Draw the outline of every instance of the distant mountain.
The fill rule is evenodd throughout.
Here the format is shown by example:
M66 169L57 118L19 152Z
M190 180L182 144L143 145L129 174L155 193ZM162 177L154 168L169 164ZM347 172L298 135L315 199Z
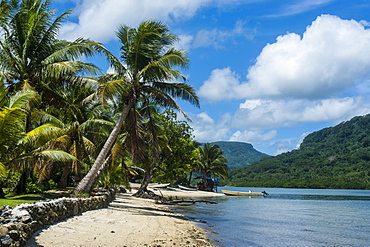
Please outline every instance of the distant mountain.
M261 160L262 157L269 156L254 149L252 145L248 143L239 142L223 141L219 141L210 143L219 146L220 148L223 152L223 154L228 161L228 168L231 169L239 167L241 167L249 165L257 161Z
M313 133L307 136L303 141L299 149L273 157L265 158L248 166L232 170L229 175L228 185L238 186L288 187L307 188L329 188L352 189L370 189L370 115L356 117L333 127L324 129Z

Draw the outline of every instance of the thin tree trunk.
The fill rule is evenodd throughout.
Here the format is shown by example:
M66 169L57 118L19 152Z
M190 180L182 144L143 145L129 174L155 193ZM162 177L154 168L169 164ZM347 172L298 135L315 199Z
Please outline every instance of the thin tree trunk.
M3 190L3 183L4 182L0 181L0 199L5 199L5 194Z
M68 183L68 178L69 172L71 168L72 163L70 162L68 162L64 168L62 174L62 175L58 184L58 188L61 189L65 189L67 187Z
M127 116L132 105L131 100L128 105L123 110L119 120L110 134L102 149L99 154L94 163L94 164L84 178L78 183L73 192L76 194L82 192L88 193L92 191L94 184L98 179L100 174L99 171L109 152L111 148L116 140L118 136L122 126Z
M141 184L140 188L138 190L133 196L140 197L144 197L142 196L148 192L147 188L152 178L153 178L154 172L153 173L154 167L152 167L147 171L145 172L144 177Z
M26 187L27 179L29 176L29 172L27 167L23 172L22 170L21 177L19 179L17 184L13 189L12 193L17 195L26 193Z
M187 183L187 186L190 187L191 179L192 179L192 175L193 171L191 171L189 177L189 179Z

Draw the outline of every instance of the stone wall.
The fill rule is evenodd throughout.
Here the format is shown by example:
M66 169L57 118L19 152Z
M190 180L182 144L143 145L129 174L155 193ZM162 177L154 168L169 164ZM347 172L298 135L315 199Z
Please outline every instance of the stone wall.
M67 198L65 197L53 200L23 204L21 204L13 208L5 206L0 209L0 246L3 247L24 246L33 233L47 225L49 225L86 211L107 207L111 201L115 199L115 191L112 189L106 192L100 192L88 198Z

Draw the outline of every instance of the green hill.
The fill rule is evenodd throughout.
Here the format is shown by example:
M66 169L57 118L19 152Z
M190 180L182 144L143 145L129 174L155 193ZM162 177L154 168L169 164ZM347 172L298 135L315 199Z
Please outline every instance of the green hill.
M356 117L333 127L324 129L313 133L307 136L301 144L299 149L273 157L265 158L249 166L233 169L229 175L228 185L241 186L285 187L308 188L329 188L352 189L370 189L370 115Z
M262 157L269 156L256 150L255 150L251 144L240 142L223 141L219 141L210 143L219 146L220 148L223 152L223 154L228 161L228 168L231 169L239 167L241 167L249 165L257 161L261 160Z

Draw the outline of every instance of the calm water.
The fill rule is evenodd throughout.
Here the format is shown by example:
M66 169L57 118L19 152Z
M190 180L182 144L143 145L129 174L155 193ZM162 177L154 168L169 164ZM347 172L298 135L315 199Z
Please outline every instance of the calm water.
M217 240L223 239L217 244L221 246L292 246L296 247L311 246L370 246L370 191L348 190L287 189L275 188L252 188L252 190L258 192L265 190L271 195L267 197L225 197L208 199L219 203L209 205L201 203L190 207L176 207L177 211L193 219L198 219L208 223L200 223L201 227L218 233L214 233L209 236ZM249 188L239 188L225 188L229 190L248 191Z

